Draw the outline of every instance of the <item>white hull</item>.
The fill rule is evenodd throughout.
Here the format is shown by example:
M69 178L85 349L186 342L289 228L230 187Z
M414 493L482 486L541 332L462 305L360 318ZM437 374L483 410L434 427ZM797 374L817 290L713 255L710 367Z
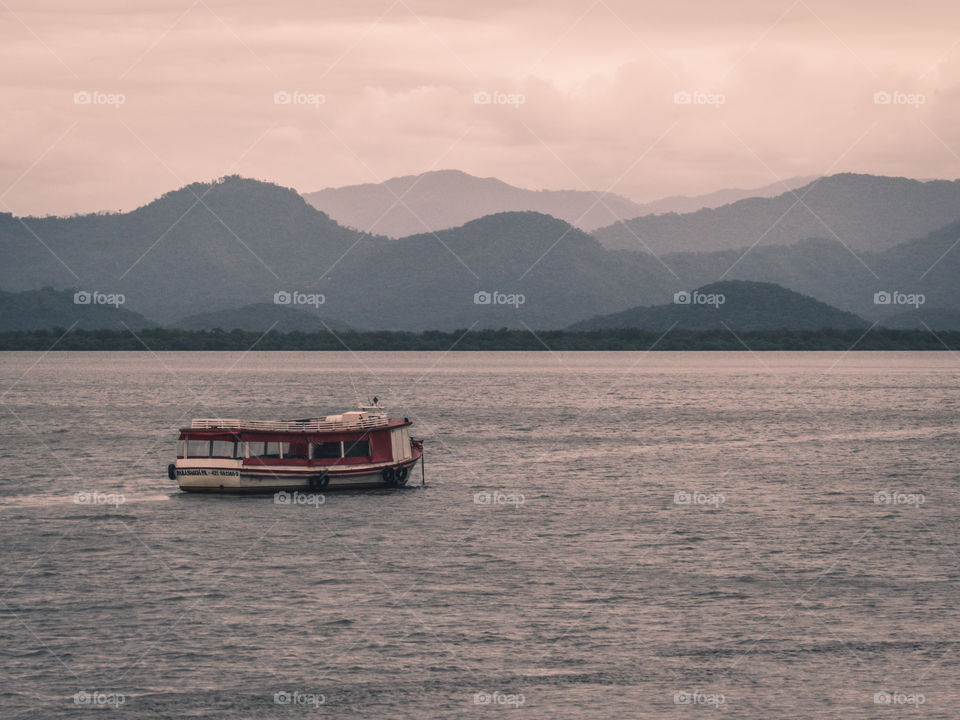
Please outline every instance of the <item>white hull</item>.
M381 464L361 467L353 466L300 468L280 467L245 468L232 461L200 461L179 459L176 464L176 479L181 490L189 492L224 493L272 493L282 491L323 491L339 489L359 489L392 487L396 486L385 481L381 472L387 465ZM416 457L399 464L406 468L407 476L401 484L411 484L414 470L420 458ZM322 473L326 476L320 486L316 480Z

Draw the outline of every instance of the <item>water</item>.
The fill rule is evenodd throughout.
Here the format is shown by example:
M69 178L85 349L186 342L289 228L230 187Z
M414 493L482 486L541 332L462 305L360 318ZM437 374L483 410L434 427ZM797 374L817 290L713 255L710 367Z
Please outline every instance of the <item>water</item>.
M936 719L960 716L958 625L958 428L960 359L946 353L541 353L1 354L0 529L4 559L0 579L0 718L86 717L99 702L133 718L488 717L504 712L540 718L770 717L877 718L913 713ZM272 499L181 495L166 478L177 429L195 416L303 417L354 405L354 386L414 420L414 435L426 439L426 488L325 495L323 505L276 505ZM98 504L76 504L76 492L97 493Z

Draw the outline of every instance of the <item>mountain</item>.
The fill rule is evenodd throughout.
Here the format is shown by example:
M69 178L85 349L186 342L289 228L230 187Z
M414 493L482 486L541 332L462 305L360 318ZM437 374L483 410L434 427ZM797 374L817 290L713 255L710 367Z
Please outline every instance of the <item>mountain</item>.
M169 193L130 213L44 218L0 216L0 288L23 290L47 286L125 294L125 307L164 325L180 320L194 324L234 325L237 315L208 315L272 302L277 293L323 294L321 310L325 320L368 329L455 329L459 327L560 327L572 321L638 304L646 292L667 293L676 285L639 254L608 252L591 236L554 217L532 212L501 213L487 216L453 229L392 240L345 229L288 188L232 176L209 183L196 183Z
M554 216L584 229L595 228L642 214L642 206L616 194L599 192L567 190L529 190L513 186L495 178L479 178L457 170L440 170L416 175L397 177L378 184L365 184L326 189L304 194L306 200L342 225L393 237L397 237L455 227L486 215L509 211L534 211Z
M37 218L0 215L0 286L8 290L35 289L46 285L125 294L128 307L164 324L189 314L273 301L274 292L306 289L359 239L360 234L342 227L304 201L294 190L234 176L207 183L196 183L169 193L129 213Z
M675 288L675 281L664 273L663 268L637 253L607 251L592 237L557 218L533 212L508 212L486 216L454 229L416 235L391 241L363 240L340 261L335 272L319 286L326 295L325 312L337 311L336 317L366 328L442 329L447 330L469 327L558 328L575 319L634 305L647 293L665 294Z
M343 225L394 237L453 228L487 215L510 211L535 211L555 217L587 231L641 215L692 211L720 206L748 197L769 197L808 183L813 178L795 178L757 189L726 189L699 196L673 196L640 205L618 194L589 191L573 191L529 190L510 185L496 178L481 178L456 170L442 170L393 178L382 183L373 183L331 188L304 194L305 200Z
M673 303L649 307L642 306L580 322L571 326L570 330L592 330L630 328L661 332L673 328L684 330L720 330L728 328L734 331L773 330L781 329L798 330L866 328L869 324L859 317L773 283L741 281L723 281L706 285L691 291L678 291Z
M688 251L700 252L769 245L788 245L810 238L836 239L854 249L882 250L910 238L920 237L960 218L960 181L922 181L900 178L850 174L840 174L821 178L792 192L786 192L771 198L749 198L716 208L681 214L646 215L595 230L593 234L607 247L653 252L659 254Z
M723 280L740 280L776 283L872 321L886 319L911 308L899 299L922 293L927 307L960 312L960 221L885 249L852 251L834 239L809 238L790 244L659 255L607 248L590 235L554 217L530 211L491 214L454 228L395 239L366 235L341 226L289 189L253 180L233 177L177 189L130 213L44 218L0 216L0 286L9 292L53 288L78 291L126 295L120 308L165 326L176 321L198 327L268 327L277 319L302 321L309 305L293 299L294 294L324 296L314 312L333 328L417 330L500 327L550 329L632 308L668 304L677 291ZM19 305L7 313L8 322L32 323L30 305ZM274 298L280 293L291 295L291 305L274 306ZM890 293L889 304L875 302L876 293ZM106 323L123 314L102 316Z
M691 213L706 208L715 208L749 198L768 198L783 194L784 191L794 190L810 184L817 176L803 176L790 178L758 188L749 189L739 188L728 188L701 195L691 196L670 196L652 202L640 204L640 215L646 215L670 213Z
M711 282L719 278L766 281L780 284L866 318L880 321L909 309L910 295L923 295L925 306L960 310L960 285L955 281L960 272L960 223L954 223L920 238L910 240L880 251L852 251L835 240L807 240L788 246L759 246L750 250L743 248L712 253L685 253L665 255L660 259L691 287ZM891 296L891 304L879 304L875 297L879 292Z
M123 306L125 299L119 296L111 296L97 291L87 292L72 290L58 290L46 288L13 293L0 290L0 332L40 330L57 327L87 329L139 330L157 325L138 313L130 311Z
M324 317L321 313L277 304L259 303L239 308L200 313L186 317L172 323L172 327L188 330L205 330L220 329L228 331L234 329L263 332L270 330L278 332L303 332L307 333L328 331L341 332L348 332L354 329L349 325L340 321Z

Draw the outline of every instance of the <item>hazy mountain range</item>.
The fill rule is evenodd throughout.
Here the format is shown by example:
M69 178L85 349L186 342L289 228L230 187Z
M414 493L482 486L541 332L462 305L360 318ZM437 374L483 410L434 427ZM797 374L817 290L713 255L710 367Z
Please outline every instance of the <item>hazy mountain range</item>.
M124 307L125 298L102 304L77 302L78 291L72 289L62 290L47 287L42 289L12 293L0 291L0 332L25 331L57 327L85 329L138 330L157 327L158 323ZM169 324L170 327L188 330L237 329L261 332L270 329L280 332L344 332L353 329L344 323L324 317L317 312L312 312L280 305L261 303L234 309L200 313L186 317Z
M818 179L793 191L788 191L771 198L749 198L716 208L681 214L646 215L595 230L594 234L606 247L653 252L659 254L684 251L698 252L767 245L787 245L810 238L834 239L854 249L884 249L910 238L923 236L960 218L960 181L920 181L900 178L850 174L839 174Z
M576 323L569 328L573 330L593 330L629 328L663 332L673 328L681 330L716 330L729 329L739 331L790 329L802 330L866 328L871 324L851 313L839 310L817 300L772 283L734 280L712 283L688 292L680 292L671 303L654 306L642 306Z
M281 328L435 329L478 327L555 328L633 308L671 305L675 293L729 279L776 283L864 319L916 324L925 318L950 325L960 312L960 221L960 202L947 202L958 184L840 174L822 180L809 196L825 187L848 203L832 210L847 226L871 225L874 235L860 229L861 241L849 248L824 231L781 244L755 246L746 238L731 248L710 252L666 252L658 254L612 249L561 219L530 211L493 213L451 229L392 239L345 228L311 206L293 190L235 176L172 191L133 212L57 218L20 218L0 213L0 287L9 293L44 288L126 296L121 310L141 314L145 322L179 326L265 329L276 320ZM738 202L715 210L653 217L695 227L692 217L712 212L716 223L705 229L701 244L737 238L737 229L771 216L771 208L782 207L784 196ZM0 305L0 326L7 327L41 314L17 298ZM91 304L77 308L84 322L106 308ZM765 295L772 312L787 312L776 295ZM871 212L889 219L886 227Z
M234 177L211 183L197 183L169 193L129 213L88 215L65 218L17 218L0 213L0 249L5 260L0 269L0 288L7 290L33 289L46 286L126 294L127 307L163 323L199 313L272 301L275 292L304 289L356 242L360 234L342 227L308 205L295 191L271 184Z
M815 175L789 178L760 187L751 189L743 188L728 188L701 195L691 196L672 196L639 205L640 212L636 216L670 213L689 213L704 209L715 208L749 198L763 198L774 197L809 184L816 179ZM597 226L585 229L594 230Z
M56 327L85 329L138 330L158 325L142 315L126 308L114 297L112 303L95 304L82 302L84 295L77 299L75 290L57 290L50 287L13 293L0 290L0 332L23 331Z
M756 189L726 189L700 196L675 196L648 203L639 204L617 194L597 191L555 190L530 190L510 185L496 178L479 178L457 170L443 170L394 178L384 182L332 188L304 194L306 200L342 225L382 235L394 237L452 228L487 215L511 211L534 211L553 216L587 231L620 221L652 213L690 212L703 208L711 208L748 197L769 197L807 183L812 178L797 178Z

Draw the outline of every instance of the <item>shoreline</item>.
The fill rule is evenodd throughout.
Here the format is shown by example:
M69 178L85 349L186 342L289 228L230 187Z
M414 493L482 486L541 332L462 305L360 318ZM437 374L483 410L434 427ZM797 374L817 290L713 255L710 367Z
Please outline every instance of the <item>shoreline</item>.
M772 330L736 332L731 330L670 330L663 332L632 330L573 331L487 330L426 331L422 332L382 331L331 333L228 331L191 331L170 329L126 330L67 330L57 329L0 333L0 351L346 351L666 351L960 351L960 331L896 330L881 328L846 330Z

